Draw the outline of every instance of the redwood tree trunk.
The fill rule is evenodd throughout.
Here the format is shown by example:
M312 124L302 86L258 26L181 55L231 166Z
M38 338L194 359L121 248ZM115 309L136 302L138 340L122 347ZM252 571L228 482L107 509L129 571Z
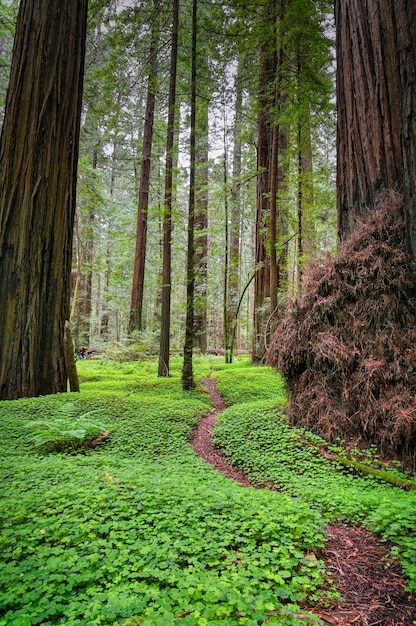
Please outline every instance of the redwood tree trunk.
M69 296L79 134L87 10L87 0L22 0L19 9L10 81L0 147L0 399L8 399L67 391L67 373L64 342L65 322L69 317Z
M208 192L209 178L208 131L208 121L209 103L208 99L199 99L196 124L195 187L195 325L195 343L200 349L202 354L206 354L207 346L207 293L208 271Z
M193 371L194 314L195 269L194 264L195 251L194 246L195 193L196 149L196 63L197 41L197 0L193 0L192 9L192 41L191 64L191 93L190 146L190 171L189 192L188 225L187 268L187 278L186 282L187 288L185 338L184 347L184 355L182 375L182 386L184 390L192 390L195 386Z
M338 125L337 129L338 175L337 196L339 237L343 239L354 230L354 221L372 207L376 196L384 188L401 188L403 181L403 162L400 141L400 91L393 5L408 4L414 17L414 10L411 0L398 0L396 4L389 0L335 0L335 10L337 45L337 81Z
M166 153L165 192L163 223L163 254L161 300L161 323L158 373L158 377L169 377L170 326L171 294L171 248L172 226L172 203L173 181L173 158L176 97L176 78L178 47L179 0L173 0L173 17L170 74L169 106L167 130Z
M415 262L416 260L416 45L415 41L416 25L416 5L414 0L401 0L395 3L398 46L397 67L400 73L401 91L401 142L404 167L404 179L403 183L408 250Z
M153 136L153 129L157 82L157 47L159 36L159 22L157 14L159 3L155 0L154 4L155 14L152 29L149 58L149 71L145 120L144 125L138 200L138 209L136 233L136 243L131 298L129 326L129 332L142 330L142 318L147 236L147 219L149 200L150 176Z
M259 53L259 77L257 153L257 187L255 253L256 270L254 290L254 336L252 356L253 362L260 362L264 358L266 347L264 339L267 323L270 316L270 306L266 306L266 301L270 298L271 290L270 282L272 277L275 287L277 278L276 271L276 255L272 259L270 253L270 212L271 204L276 208L275 197L271 203L271 195L275 194L277 181L276 164L273 160L277 158L276 142L278 137L277 128L275 135L272 125L276 91L277 69L278 58L276 52L276 33L277 5L271 0L264 5L262 18L264 28ZM276 228L276 220L272 224L272 236L275 242ZM275 264L271 277L271 262ZM273 181L275 192L271 192L271 185Z
M226 348L226 358L228 355L228 362L232 363L233 357L234 343L237 331L236 326L240 320L236 315L239 299L240 250L240 228L242 207L241 206L241 188L242 154L242 141L241 137L243 96L242 79L243 61L241 56L238 60L237 74L235 81L235 88L236 92L233 146L233 163L230 210L229 243L229 265L227 295L227 332L228 344Z

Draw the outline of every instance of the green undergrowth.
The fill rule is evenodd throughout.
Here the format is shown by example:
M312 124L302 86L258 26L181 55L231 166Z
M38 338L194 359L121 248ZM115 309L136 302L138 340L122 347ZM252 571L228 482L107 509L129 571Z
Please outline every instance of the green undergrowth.
M118 364L96 361L78 363L82 392L0 403L1 508L0 513L0 626L64 625L120 625L126 620L144 626L226 626L270 624L294 626L319 623L304 607L331 600L333 590L322 563L314 555L324 542L322 515L300 499L287 494L242 487L225 478L193 454L189 441L196 423L211 407L209 397L199 389L187 394L181 389L179 360L174 360L170 379L158 379L156 362ZM66 436L61 416L69 411L79 433L89 420L112 433L96 448L64 449L37 445L33 435L40 423L56 426L54 437ZM214 370L231 371L243 381L252 371L245 360L225 369L219 359L195 359L199 381ZM256 384L261 398L263 386L260 369L249 384L253 398ZM281 384L275 375L272 384Z
M320 451L327 446L325 441L305 430L290 427L285 415L274 400L265 400L235 404L224 411L218 419L214 433L214 442L235 467L243 471L252 482L301 499L308 504L328 522L337 520L349 524L360 523L379 534L386 540L394 542L392 555L400 558L410 591L416 592L416 492L404 491L383 482L373 476L357 473L352 465L348 468L342 463L325 458ZM218 373L219 387L227 387L233 384L228 376ZM340 453L341 449L335 445L330 452ZM227 389L228 398L232 395Z
M316 452L321 442L307 433L289 427L281 410L286 400L282 379L267 367L251 367L246 358L227 366L218 357L196 358L197 390L185 393L181 388L181 360L173 358L171 378L158 380L156 361L124 364L90 360L78 364L82 392L0 403L1 506L0 511L0 626L104 625L177 626L257 626L262 625L303 626L321 623L306 609L331 603L336 595L322 563L316 555L324 543L324 524L332 519L363 523L394 542L393 556L400 556L412 588L412 560L414 552L415 494L388 487L373 478L360 478ZM274 486L275 490L244 488L225 478L195 455L189 443L196 423L212 407L200 381L210 375L218 377L218 388L229 407L220 417L215 439L236 466L243 468L254 482ZM62 415L69 414L79 433L90 423L111 433L96 448L39 446L32 432L40 422L56 427L55 438L63 437Z

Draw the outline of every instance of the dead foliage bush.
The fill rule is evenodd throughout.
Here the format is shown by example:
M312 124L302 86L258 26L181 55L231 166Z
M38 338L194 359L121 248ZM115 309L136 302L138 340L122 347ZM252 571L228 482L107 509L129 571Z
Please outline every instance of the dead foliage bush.
M328 441L357 439L376 444L383 455L400 457L407 466L414 466L416 443L416 337L415 274L406 252L402 200L399 194L387 191L380 199L375 209L341 247L338 256L309 268L303 297L292 305L290 315L279 324L268 352L268 363L278 368L285 376L292 395L289 410L291 422L323 435Z

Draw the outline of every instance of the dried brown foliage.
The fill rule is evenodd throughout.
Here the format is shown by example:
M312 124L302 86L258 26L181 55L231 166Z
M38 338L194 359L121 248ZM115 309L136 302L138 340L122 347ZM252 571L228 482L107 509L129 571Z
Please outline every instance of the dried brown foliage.
M268 363L277 367L286 377L292 396L289 411L291 422L323 435L327 440L356 439L376 444L383 455L400 457L408 466L414 466L416 443L416 327L415 274L405 250L405 241L402 198L398 193L389 192L380 197L375 209L340 248L339 255L309 269L303 298L293 304L290 315L279 324L268 353Z

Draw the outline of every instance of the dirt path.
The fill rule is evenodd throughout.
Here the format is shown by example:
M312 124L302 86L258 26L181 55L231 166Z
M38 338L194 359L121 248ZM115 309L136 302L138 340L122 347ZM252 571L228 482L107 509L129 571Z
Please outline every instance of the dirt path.
M319 556L324 560L342 597L345 601L329 609L314 607L313 612L327 624L335 626L412 626L416 621L416 605L406 595L400 567L396 563L387 568L383 559L388 555L388 549L378 537L361 528L352 528L335 524L327 527L327 544ZM211 434L218 413L225 409L225 404L216 389L216 379L208 378L203 381L212 401L214 410L199 422L194 434L192 444L196 453L227 477L236 481L245 486L253 486L242 473L232 468L228 463L215 449L211 442Z

